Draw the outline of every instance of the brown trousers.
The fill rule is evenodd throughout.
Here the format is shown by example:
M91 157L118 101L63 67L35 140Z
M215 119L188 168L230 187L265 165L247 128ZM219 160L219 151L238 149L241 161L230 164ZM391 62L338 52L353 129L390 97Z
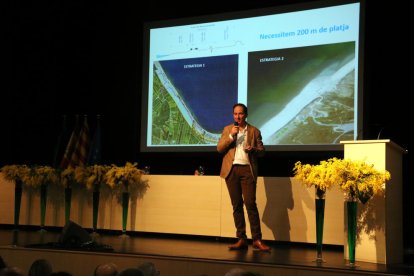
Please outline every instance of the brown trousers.
M236 237L246 239L246 225L243 207L243 203L246 207L246 208L250 224L252 239L254 240L262 238L260 219L256 203L256 182L253 176L249 165L233 165L230 173L226 179L226 182L230 197L233 209L233 216L236 229Z

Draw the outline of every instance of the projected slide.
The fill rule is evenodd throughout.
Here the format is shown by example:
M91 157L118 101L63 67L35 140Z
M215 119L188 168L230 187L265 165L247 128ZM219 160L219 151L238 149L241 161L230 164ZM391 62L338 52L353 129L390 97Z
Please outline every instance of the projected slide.
M147 150L172 147L172 149L216 146L224 126L233 122L232 105L239 102L244 103L249 107L248 122L258 127L262 132L264 144L269 146L288 145L315 145L338 144L342 140L354 140L359 130L358 122L362 121L358 87L362 87L358 74L360 66L360 4L354 2L348 4L279 12L274 14L247 16L243 18L208 21L204 18L195 19L196 23L186 24L168 21L146 26L148 49L144 71L144 97L141 148Z

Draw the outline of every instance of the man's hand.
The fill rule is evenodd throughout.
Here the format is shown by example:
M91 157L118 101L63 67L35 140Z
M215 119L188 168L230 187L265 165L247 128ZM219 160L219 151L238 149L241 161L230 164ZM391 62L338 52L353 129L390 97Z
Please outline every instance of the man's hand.
M239 126L233 126L230 133L234 140L236 139L237 135L237 134L239 131Z
M244 151L247 153L254 151L254 149L251 145L247 145L244 147Z

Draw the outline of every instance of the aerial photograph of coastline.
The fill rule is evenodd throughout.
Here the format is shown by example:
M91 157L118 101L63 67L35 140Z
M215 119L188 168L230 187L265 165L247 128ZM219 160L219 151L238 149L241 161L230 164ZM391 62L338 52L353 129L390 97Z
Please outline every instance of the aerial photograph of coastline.
M342 43L266 51L249 52L248 85L248 91L247 100L250 111L248 121L261 129L264 143L269 145L292 144L335 144L342 140L353 140L355 129L355 65L355 42Z
M154 62L152 109L151 139L153 145L184 145L188 146L201 144L212 145L217 143L224 126L232 122L231 107L237 100L238 86L238 55L233 55L222 56L160 61Z

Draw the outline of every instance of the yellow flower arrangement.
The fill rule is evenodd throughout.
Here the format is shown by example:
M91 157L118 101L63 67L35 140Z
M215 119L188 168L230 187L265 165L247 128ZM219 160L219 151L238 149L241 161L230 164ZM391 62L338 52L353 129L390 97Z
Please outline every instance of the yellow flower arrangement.
M295 179L300 180L305 186L310 187L314 186L317 190L317 196L322 197L325 192L329 189L335 184L333 178L333 169L332 164L333 160L329 159L328 161L322 161L317 165L303 164L299 161L296 162L293 170Z
M106 182L112 189L119 187L120 183L126 186L137 184L141 183L141 177L143 173L144 172L137 168L137 163L134 163L126 162L126 165L121 167L114 165L111 166L106 175Z
M391 179L390 173L386 170L376 170L372 164L368 164L362 161L358 161L346 159L336 159L333 164L335 171L334 178L335 176L335 181L341 190L345 192L348 197L355 200L358 198L362 203L365 203L374 195L385 190L385 182Z
M106 165L90 165L92 166L81 167L83 166L76 167L75 172L75 180L79 183L85 184L88 190L95 189L99 188L100 185L105 182L105 176L107 172L110 167Z
M55 184L57 183L59 178L57 173L55 169L53 167L47 166L37 166L37 165L29 169L29 171L26 170L26 174L23 179L24 184L29 187L33 188L37 188L41 186L42 185Z
M144 173L143 171L137 168L137 163L126 162L126 165L121 167L114 165L108 170L105 177L107 185L113 189L117 190L118 194L123 191L128 191L133 198L138 197L143 195L149 186L147 182L142 180L141 178Z
M294 168L295 178L302 181L302 183L309 187L314 186L323 191L325 191L334 185L337 185L343 191L347 197L354 200L359 199L362 203L366 203L366 201L374 195L384 190L386 181L392 177L387 170L376 170L373 165L368 164L362 161L358 161L346 159L331 158L326 161L321 161L319 165L301 164L301 161L296 162Z
M26 165L4 165L0 170L2 173L4 178L9 181L20 182L24 182L25 178L30 174L30 169L31 168Z

